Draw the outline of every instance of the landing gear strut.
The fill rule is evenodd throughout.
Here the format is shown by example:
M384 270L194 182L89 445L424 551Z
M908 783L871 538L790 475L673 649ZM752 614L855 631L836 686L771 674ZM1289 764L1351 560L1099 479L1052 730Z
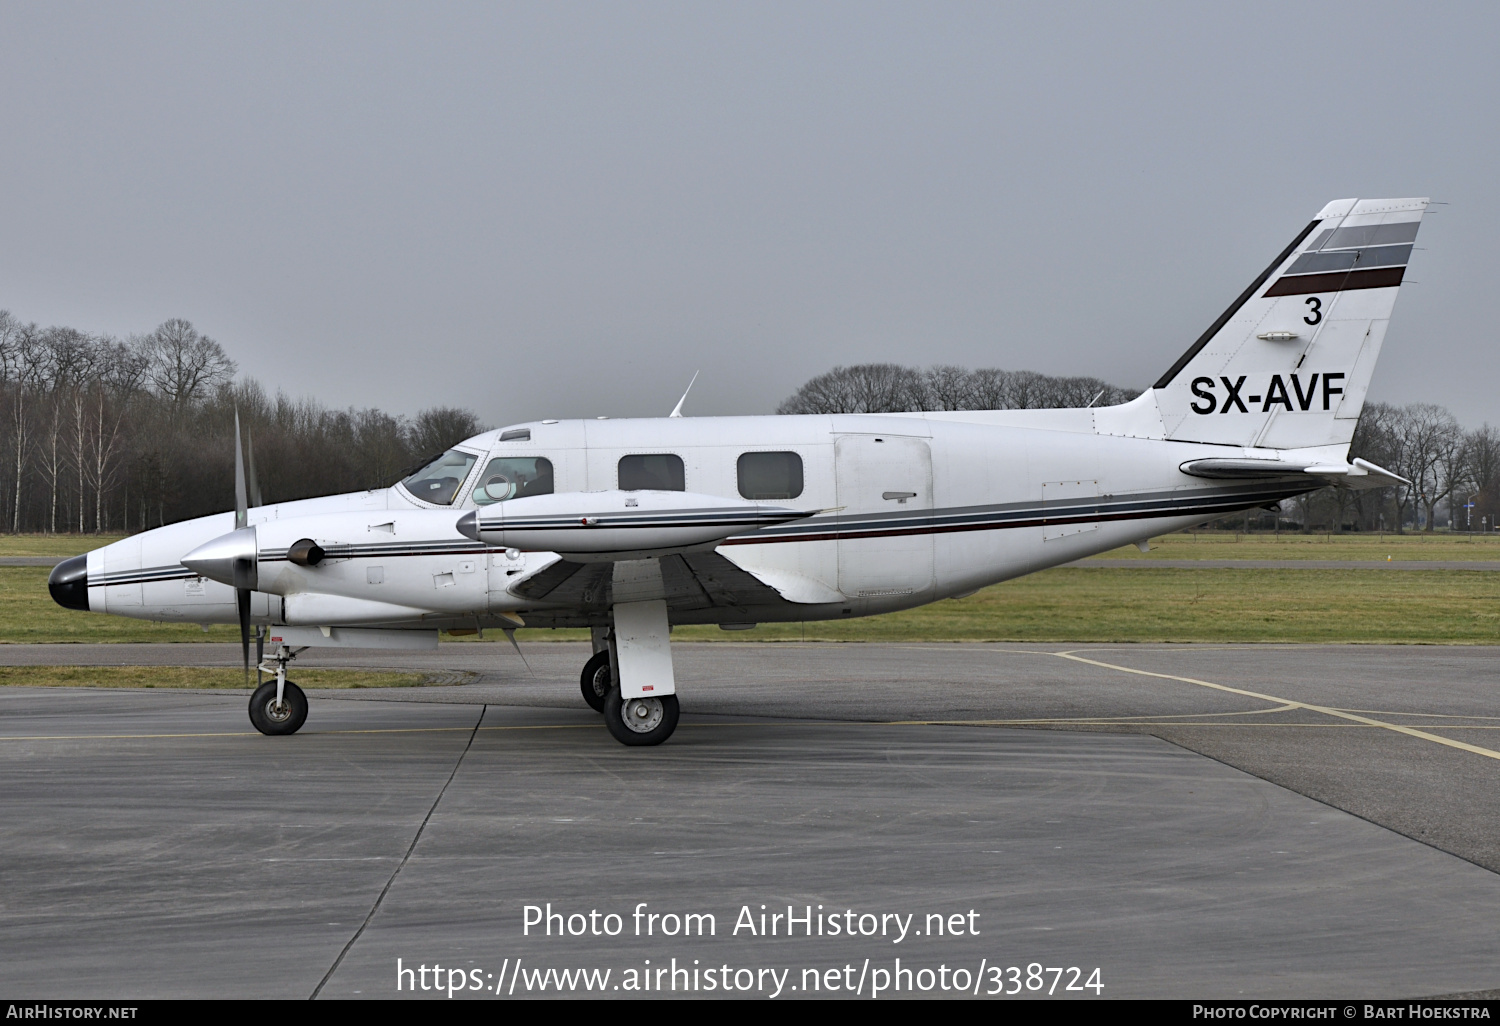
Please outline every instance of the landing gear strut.
M272 736L293 734L298 731L305 721L308 711L308 702L302 689L286 678L286 666L299 650L292 650L281 644L273 657L274 667L262 663L259 669L276 674L275 678L259 686L252 695L249 706L249 716L253 726L261 733Z
M618 561L613 566L613 599L606 651L611 684L602 709L607 729L618 742L631 747L659 745L670 737L677 725L679 714L670 646L670 624L666 600L654 597L663 593L660 565L658 560Z

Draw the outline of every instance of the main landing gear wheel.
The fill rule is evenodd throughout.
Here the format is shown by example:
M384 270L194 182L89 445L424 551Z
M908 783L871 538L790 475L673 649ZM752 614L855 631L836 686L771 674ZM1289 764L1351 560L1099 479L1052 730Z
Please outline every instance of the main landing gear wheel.
M290 680L284 681L283 700L278 706L276 699L277 681L271 680L257 688L250 699L249 714L251 722L261 733L272 736L293 734L303 725L308 713L308 703L304 692Z
M679 718L679 707L676 695L622 699L619 688L615 687L609 691L603 711L606 727L616 740L627 746L651 746L660 744L673 734Z
M602 713L605 708L606 698L612 686L609 654L606 650L595 654L584 666L581 676L581 689L584 700L594 711Z

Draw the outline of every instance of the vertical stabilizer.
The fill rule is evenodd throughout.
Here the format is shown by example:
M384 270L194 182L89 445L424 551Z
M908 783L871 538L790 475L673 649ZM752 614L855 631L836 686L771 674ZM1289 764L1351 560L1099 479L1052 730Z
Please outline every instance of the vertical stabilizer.
M1426 198L1378 200L1343 199L1328 204L1257 279L1153 386L1167 439L1277 448L1348 445L1359 415L1427 202Z

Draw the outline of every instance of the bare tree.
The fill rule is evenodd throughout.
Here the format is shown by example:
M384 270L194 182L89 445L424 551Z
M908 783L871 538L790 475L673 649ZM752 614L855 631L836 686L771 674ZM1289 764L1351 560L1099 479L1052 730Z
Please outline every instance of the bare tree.
M1014 407L1012 396L1011 372L995 368L980 368L971 373L969 386L973 409L988 410L1010 409Z
M351 419L354 440L360 463L355 471L368 486L393 484L412 461L412 451L425 443L412 443L408 428L403 419L372 409L353 411ZM421 452L431 452L437 449L425 449Z
M1400 456L1404 465L1398 472L1413 482L1417 493L1417 503L1425 516L1423 527L1428 532L1434 530L1434 509L1452 488L1452 483L1444 479L1444 458L1459 429L1451 414L1435 404L1419 403L1404 407L1397 428L1400 435Z
M1110 405L1131 399L1138 393L1089 377L1056 378L1027 371L1012 372L991 368L970 371L953 365L940 365L921 371L892 364L868 364L839 367L809 380L777 408L779 413L857 413L1082 407L1099 403Z
M94 530L101 533L105 528L103 497L106 489L112 484L117 467L117 457L122 446L122 428L133 397L141 387L147 368L146 355L117 340L105 338L99 340L94 374L90 383L92 398L91 450L89 462L90 480L94 493ZM84 530L80 515L80 531ZM84 505L80 493L80 508Z
M778 413L789 414L906 412L923 409L924 385L920 372L896 364L879 363L838 367L807 382L778 408Z
M156 390L178 412L210 394L233 377L237 366L224 352L219 343L201 334L185 319L170 319L161 325L143 341L150 358L149 379Z
M411 448L418 454L443 452L457 442L476 434L481 430L478 420L471 411L448 407L435 407L423 411L416 416L411 428Z
M49 491L48 532L56 534L62 472L70 459L71 441L64 441L63 434L68 409L80 385L80 379L86 375L90 357L91 340L82 332L65 326L45 329L40 340L45 354L41 384L45 387L42 397L48 411L49 420L48 443L45 454Z
M1408 508L1415 508L1421 485L1414 474L1414 460L1408 453L1412 432L1407 428L1411 417L1408 409L1381 403L1365 405L1355 436L1355 445L1350 448L1412 482L1392 487L1394 530L1402 534L1409 518L1415 524L1415 515L1408 517ZM1380 447L1365 451L1359 447L1360 431L1368 423L1370 427L1369 435L1372 445L1378 441Z
M1500 431L1486 423L1468 434L1469 479L1476 488L1482 491L1488 491L1500 481Z
M930 368L923 375L924 393L921 409L947 411L970 410L980 408L975 392L976 376L966 368L952 365L938 365Z
M236 408L254 444L261 485L269 502L390 485L404 466L482 430L471 412L438 406L409 419L372 409L331 410L312 399L269 394L252 380L232 381L234 366L220 346L181 320L167 321L153 334L118 340L60 328L41 330L0 310L0 446L6 466L0 473L0 502L11 531L73 526L81 530L137 529L224 510L233 502L233 422ZM1500 516L1500 432L1487 425L1465 435L1445 409L1425 404L1401 407L1371 402L1360 418L1351 451L1415 481L1415 485L1352 493L1328 488L1289 503L1306 525L1422 525L1432 528L1445 502L1451 514L1470 491L1486 493L1486 513ZM1056 378L1031 372L937 366L921 370L890 364L867 364L836 368L809 381L781 406L781 413L815 413L1067 407L1125 402L1136 394L1089 377Z
M1009 374L1009 388L1010 408L1023 409L1050 408L1051 387L1045 376L1029 371L1020 371Z
M6 310L0 310L0 387L8 392L14 389L14 394L9 402L15 459L13 531L19 531L25 445L25 369L28 363L25 348L26 329Z
M1109 398L1111 392L1120 391L1101 379L1090 377L1069 377L1057 379L1058 389L1057 401L1054 405L1058 407L1084 407L1101 405L1112 405Z
M1383 403L1366 403L1356 426L1349 451L1351 457L1362 457L1376 464L1399 472L1402 465L1400 424L1404 415L1402 409ZM1386 525L1387 506L1395 507L1391 525L1398 533L1401 529L1402 515L1408 499L1408 486L1400 485L1395 487L1356 491L1353 499L1364 528L1383 529Z
M268 394L253 381L232 382L233 364L218 345L182 320L166 321L155 333L118 340L63 328L41 329L0 312L0 446L7 465L0 478L7 528L17 531L137 529L223 510L233 500L232 441L235 409L242 411L247 437L253 437L261 482L272 502L387 485L424 450L445 447L482 430L471 411L434 408L411 420L374 410L330 410L313 400Z
M1439 502L1446 502L1450 529L1456 526L1455 501L1461 497L1469 482L1469 437L1456 422L1451 422L1450 429L1442 433L1439 439L1439 450L1434 461L1432 500L1428 508L1428 531L1433 529L1433 508Z
M14 325L6 351L6 376L15 380L15 397L12 408L14 467L16 476L12 523L12 533L20 533L26 460L33 445L28 429L26 398L30 389L35 388L45 366L46 352L40 341L41 331L34 322L23 325Z

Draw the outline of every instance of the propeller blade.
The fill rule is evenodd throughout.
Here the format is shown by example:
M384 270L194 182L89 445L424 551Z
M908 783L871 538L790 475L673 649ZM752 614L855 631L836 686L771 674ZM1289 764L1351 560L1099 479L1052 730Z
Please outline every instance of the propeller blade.
M239 415L236 409L235 414L235 525L236 529L245 527L248 521L247 488Z
M246 428L245 439L246 458L248 481L248 503L250 507L259 507L264 505L259 487L253 450L253 433Z
M264 661L264 646L266 635L266 628L258 626L255 631L256 643L256 682L258 687L260 681L261 667Z
M250 662L249 649L251 625L251 598L252 592L248 589L236 589L236 595L242 644L242 650L245 679L248 686L250 678Z

